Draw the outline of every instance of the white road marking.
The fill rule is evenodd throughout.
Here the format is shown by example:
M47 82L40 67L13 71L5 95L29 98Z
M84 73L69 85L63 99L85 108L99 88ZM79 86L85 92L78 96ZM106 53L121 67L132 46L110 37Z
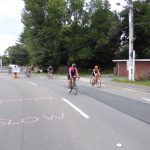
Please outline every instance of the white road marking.
M64 114L62 112L61 116L59 115L52 115L49 117L44 115L43 117L48 120L53 120L53 118L56 118L62 120L64 119Z
M121 89L119 88L121 88L128 91L136 92L147 93L148 91L142 88L138 89L139 88L133 88L133 86L131 90L131 88L128 88L124 87L124 88L121 86L117 86L115 87ZM106 85L113 86L114 88L114 85L109 83Z
M64 113L60 113L62 114L50 114L39 116L29 116L22 118L18 119L20 118L13 119L9 118L11 119L0 119L0 127L5 126L19 125L24 124L32 124L43 120L43 119L48 121L59 120L63 120L64 118Z
M0 100L0 104L7 103L21 102L25 102L36 101L48 100L52 100L53 97L51 96L47 97L42 97L28 98L17 99L13 99L3 100L5 101Z
M37 84L32 82L28 82L28 84L37 85L39 84Z
M48 92L50 90L46 88L44 88L42 89Z
M138 90L136 90L128 88L121 88L128 91L133 91L131 92L135 91L134 92Z
M64 98L61 99L68 104L78 112L85 118L87 119L91 118L89 116L77 107L66 99Z
M150 102L150 99L144 98L142 98L142 99Z
M121 143L117 143L116 146L118 147L122 147L122 144Z
M106 85L104 84L102 84L101 87L106 87ZM95 87L97 86L87 85L90 87Z

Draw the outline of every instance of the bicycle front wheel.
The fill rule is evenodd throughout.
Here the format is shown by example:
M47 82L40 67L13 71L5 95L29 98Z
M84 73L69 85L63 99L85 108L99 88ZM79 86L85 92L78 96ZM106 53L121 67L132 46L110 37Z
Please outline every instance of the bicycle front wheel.
M75 83L72 88L72 93L75 95L77 95L78 92L78 88L76 83Z
M93 78L91 78L90 81L91 86L93 87L95 84L95 82Z
M99 89L101 86L101 79L98 79L96 84Z

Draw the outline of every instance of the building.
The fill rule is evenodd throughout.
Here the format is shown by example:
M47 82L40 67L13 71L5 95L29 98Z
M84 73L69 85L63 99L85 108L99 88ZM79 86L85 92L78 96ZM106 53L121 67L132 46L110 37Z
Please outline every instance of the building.
M135 79L140 79L144 77L145 76L149 76L150 78L150 59L135 59ZM113 60L113 62L115 62L114 74L118 76L128 76L128 60Z

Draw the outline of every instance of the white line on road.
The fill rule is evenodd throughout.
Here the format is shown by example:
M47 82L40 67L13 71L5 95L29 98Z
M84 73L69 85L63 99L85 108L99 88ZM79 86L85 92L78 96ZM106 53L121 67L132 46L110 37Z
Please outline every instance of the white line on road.
M150 99L144 98L142 98L143 100L150 101Z
M121 88L128 91L133 91L131 92L135 91L134 92L138 90L127 88Z
M87 119L91 118L89 116L77 107L66 99L64 98L61 99L66 102L68 104L78 112L85 118Z
M121 143L117 143L116 146L118 147L122 147L122 144Z
M104 84L101 85L101 87L106 87L106 85ZM92 85L88 85L89 87L93 87ZM94 86L95 87L95 86Z
M27 82L30 84L34 85L38 85L38 84L31 82Z

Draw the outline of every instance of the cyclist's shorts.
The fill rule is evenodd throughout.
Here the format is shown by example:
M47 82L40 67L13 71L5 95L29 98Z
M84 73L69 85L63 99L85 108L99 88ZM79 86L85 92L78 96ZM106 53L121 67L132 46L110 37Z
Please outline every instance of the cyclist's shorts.
M69 81L70 80L71 80L69 73L67 76Z

